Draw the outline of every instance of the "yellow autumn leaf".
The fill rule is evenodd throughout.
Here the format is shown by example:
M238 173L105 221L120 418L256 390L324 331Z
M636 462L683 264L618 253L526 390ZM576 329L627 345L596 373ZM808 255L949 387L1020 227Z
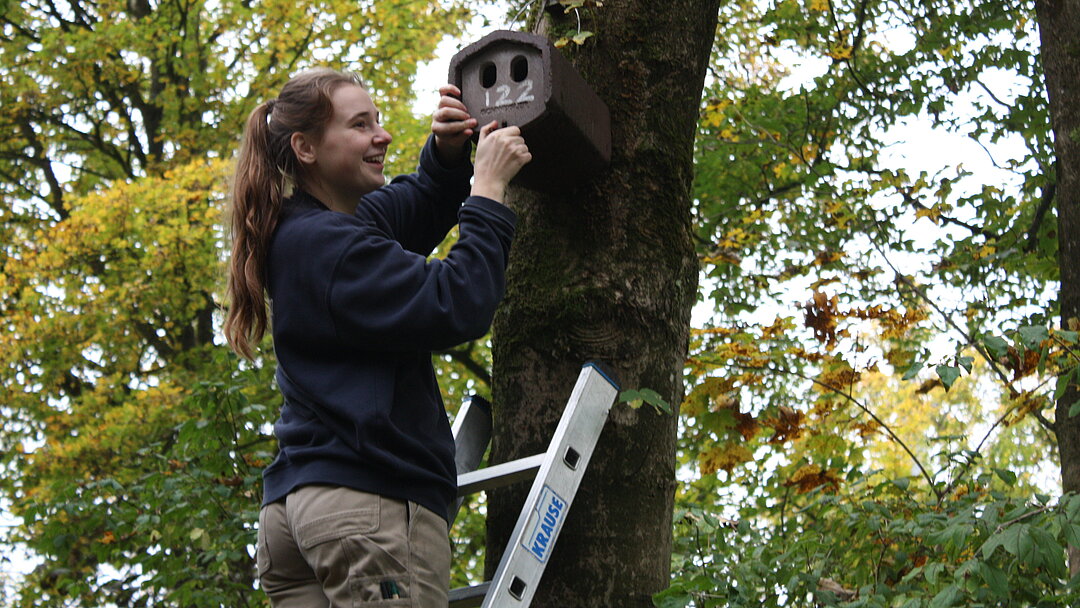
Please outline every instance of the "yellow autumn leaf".
M930 208L921 207L916 210L916 219L924 217L931 219L935 224L939 223L941 214L940 206L936 205Z
M727 445L716 446L703 453L699 457L699 470L704 475L710 475L715 473L719 470L730 472L738 465L752 460L753 456L749 449L740 444L725 444Z
M849 45L845 43L838 43L831 46L826 55L835 60L845 60L851 58L853 53L853 48Z

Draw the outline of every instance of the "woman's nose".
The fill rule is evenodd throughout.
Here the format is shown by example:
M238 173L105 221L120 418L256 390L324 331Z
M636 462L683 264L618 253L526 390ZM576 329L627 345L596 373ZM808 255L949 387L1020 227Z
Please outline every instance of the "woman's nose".
M376 135L379 138L381 143L389 144L393 139L392 135L386 130L381 126L379 126Z

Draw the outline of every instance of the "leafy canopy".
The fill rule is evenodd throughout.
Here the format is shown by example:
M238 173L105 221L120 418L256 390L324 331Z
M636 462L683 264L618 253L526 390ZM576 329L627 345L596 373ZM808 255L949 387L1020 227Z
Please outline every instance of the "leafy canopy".
M5 4L0 29L0 125L8 135L0 144L0 306L4 325L0 345L0 380L5 388L0 444L1 492L21 522L4 540L23 543L43 561L18 590L18 605L241 606L264 604L262 594L253 592L254 568L251 553L259 496L259 471L273 454L270 426L277 409L269 358L246 367L229 354L219 337L226 237L221 223L232 158L247 113L302 68L319 64L360 71L396 139L393 171L411 166L428 129L411 111L413 75L445 36L456 34L469 13L465 2L405 0L293 2L111 0L31 1Z
M1046 411L1074 378L1080 358L1076 332L1047 329L1057 314L1054 294L1058 277L1054 159L1032 2L778 0L724 5L699 126L695 193L703 294L715 307L692 341L683 418L675 585L656 599L661 606L843 606L1072 605L1078 592L1065 567L1065 544L1076 543L1076 499L1048 499L1047 456L1054 448ZM915 123L931 125L953 147L944 154L925 148L915 153L938 160L927 170L893 152Z

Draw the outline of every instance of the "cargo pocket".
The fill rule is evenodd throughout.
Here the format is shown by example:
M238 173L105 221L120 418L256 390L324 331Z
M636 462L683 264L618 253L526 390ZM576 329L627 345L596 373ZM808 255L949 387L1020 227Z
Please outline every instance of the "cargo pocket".
M265 523L267 507L260 510L256 552L257 572L260 579L270 570L272 564L269 548L267 544L266 525Z
M358 577L353 578L350 582L354 608L364 608L404 606L414 606L411 591L413 586L410 578L405 571L398 575L385 575Z

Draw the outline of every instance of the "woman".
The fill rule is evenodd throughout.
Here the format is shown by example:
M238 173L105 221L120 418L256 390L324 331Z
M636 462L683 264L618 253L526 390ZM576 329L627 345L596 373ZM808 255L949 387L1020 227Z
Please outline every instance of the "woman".
M275 99L258 106L248 118L234 181L229 289L232 301L225 324L227 340L236 351L249 359L268 324L266 296L278 369L276 379L285 400L275 430L280 454L264 472L264 499L260 519L257 562L261 584L275 606L446 606L450 559L447 510L456 493L453 441L431 364L430 353L484 335L501 295L516 215L501 204L506 185L531 157L516 127L497 129L494 122L480 129L474 164L470 164L470 139L478 125L461 102L457 87L444 86L417 172L384 185L383 162L392 137L379 124L379 113L357 77L324 68L294 76ZM456 223L460 237L444 260L425 259Z

